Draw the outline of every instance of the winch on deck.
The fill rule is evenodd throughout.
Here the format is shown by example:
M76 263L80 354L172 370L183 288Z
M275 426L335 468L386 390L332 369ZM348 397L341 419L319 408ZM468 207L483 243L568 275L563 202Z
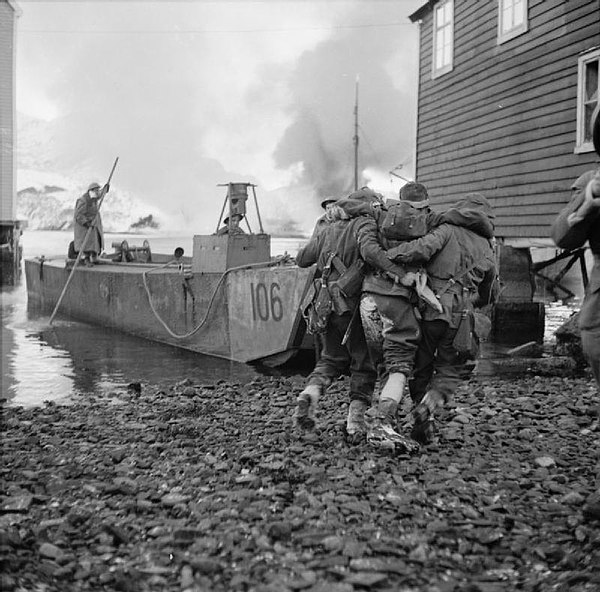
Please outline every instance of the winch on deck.
M110 245L115 249L114 253L107 256L115 262L138 262L147 263L152 262L152 255L150 245L148 240L144 240L141 247L132 245L130 246L126 240L119 242L114 242Z

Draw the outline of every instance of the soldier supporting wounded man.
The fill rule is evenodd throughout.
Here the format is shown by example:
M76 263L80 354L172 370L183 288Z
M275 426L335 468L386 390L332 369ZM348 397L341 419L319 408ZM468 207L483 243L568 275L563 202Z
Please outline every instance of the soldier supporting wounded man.
M421 337L416 354L414 374L409 384L411 396L416 405L413 411L414 421L412 437L425 445L433 439L433 417L436 409L448 402L462 379L466 356L457 351L455 339L462 319L466 311L494 302L497 290L495 256L492 242L494 217L491 206L482 194L472 193L467 195L444 214L446 220L455 220L461 218L461 225L446 223L435 228L421 238L402 243L388 250L387 255L394 262L409 265L425 265L429 284L439 298L441 310L425 307L421 311Z
M477 236L484 242L486 251L491 248L490 240L493 236L493 226L489 212L480 212L474 199L458 205L440 214L430 211L427 190L422 184L409 183L400 191L401 203L390 205L388 209L366 210L363 205L350 199L338 202L350 216L360 216L356 228L360 254L369 265L369 270L363 283L360 311L369 351L378 371L381 390L378 402L367 414L367 439L373 447L408 452L418 451L418 443L400 434L397 428L396 415L422 343L422 330L416 310L419 301L427 319L435 319L439 334L450 340L457 326L454 310L463 306L468 292L461 292L460 298L451 296L455 291L438 301L428 287L422 284L415 286L416 280L424 281L424 273L414 273L420 266L435 263L435 259L449 254L450 248L443 242L425 257L418 250L416 236L426 244L440 235L466 237L466 244L479 243L479 239L470 240L471 236ZM465 360L454 354L450 370L436 358L430 359L426 370L422 370L420 384L427 386L433 378L444 381L446 397L434 400L436 405L447 399L455 387L450 375L461 368ZM458 258L438 276L449 280L449 273L459 273L461 267L472 260L468 250L453 249L453 256ZM479 281L473 279L480 271L478 267L461 280L457 277L457 287L463 283ZM389 268L390 254L395 248L399 249L395 263L402 263L401 267ZM404 260L399 256L403 252L415 252L415 261ZM487 257L485 262L476 262L487 270L491 263ZM418 430L412 434L425 444L429 439L421 438ZM422 423L429 423L429 417L425 417Z
M294 418L297 425L303 429L311 429L315 427L319 401L325 391L338 376L350 373L349 405L346 422L346 434L350 443L358 443L365 438L364 412L371 403L376 377L375 369L371 360L357 310L359 302L363 275L355 228L358 220L349 220L345 211L335 204L328 204L331 223L313 235L308 244L296 255L296 262L301 267L307 267L316 263L318 273L325 284L332 300L332 309L326 322L321 355L303 390L298 397ZM355 199L368 209L381 204L379 195L369 191L354 195ZM388 260L387 265L393 271L398 267Z

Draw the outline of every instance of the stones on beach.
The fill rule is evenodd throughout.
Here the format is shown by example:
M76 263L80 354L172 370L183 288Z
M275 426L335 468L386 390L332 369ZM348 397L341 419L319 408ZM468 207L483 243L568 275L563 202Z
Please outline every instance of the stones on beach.
M372 451L367 445L346 446L342 433L349 380L337 380L322 399L316 438L307 439L294 433L291 415L304 379L274 376L255 379L246 384L221 381L209 386L183 381L166 392L144 384L142 397L133 389L79 400L67 406L52 405L29 409L6 407L0 527L1 590L122 590L136 592L175 590L185 592L262 590L324 592L423 590L427 592L566 589L582 592L597 590L600 583L594 559L600 544L596 526L600 518L598 401L588 379L532 376L513 381L499 378L473 379L460 388L454 401L436 416L440 436L415 456L400 457ZM403 430L409 428L407 400L400 421Z

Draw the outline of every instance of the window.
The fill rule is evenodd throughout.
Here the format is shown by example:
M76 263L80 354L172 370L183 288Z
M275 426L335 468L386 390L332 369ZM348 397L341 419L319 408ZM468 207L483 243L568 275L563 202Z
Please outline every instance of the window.
M432 75L434 78L452 70L453 64L453 42L454 28L453 24L454 16L454 0L443 0L435 7L434 18L434 31L433 40L434 44L433 53L433 62Z
M577 139L575 148L575 152L586 152L594 150L592 138L591 116L599 100L600 90L600 78L599 74L600 64L600 49L596 49L582 55L578 61L577 126Z
M528 0L498 0L499 4L498 27L498 43L501 44L527 31L528 27L527 13L528 7Z

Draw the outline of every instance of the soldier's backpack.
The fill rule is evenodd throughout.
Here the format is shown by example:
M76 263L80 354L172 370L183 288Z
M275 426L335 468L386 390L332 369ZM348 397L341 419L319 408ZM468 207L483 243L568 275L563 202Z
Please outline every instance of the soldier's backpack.
M399 241L412 240L424 236L428 231L428 221L429 213L428 209L419 209L412 207L407 201L400 201L400 202L389 205L381 223L379 228L381 235L387 239Z

